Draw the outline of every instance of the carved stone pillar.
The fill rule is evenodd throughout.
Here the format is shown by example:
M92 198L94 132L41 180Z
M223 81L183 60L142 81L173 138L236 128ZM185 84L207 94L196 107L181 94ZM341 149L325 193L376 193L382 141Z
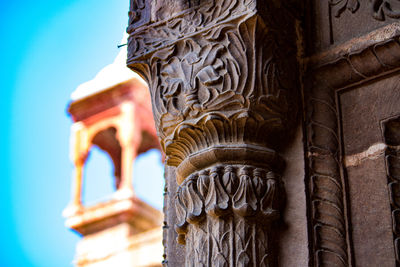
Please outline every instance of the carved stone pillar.
M257 1L253 0L217 1L143 1L131 1L128 52L128 66L146 79L150 86L154 115L162 147L166 155L166 164L176 167L176 177L179 187L176 193L175 203L178 222L175 227L178 234L178 242L186 245L186 266L271 266L276 264L276 257L271 243L275 223L280 216L285 197L280 175L285 165L278 152L282 147L296 117L297 105L297 88L296 30L295 19L285 6L285 1Z

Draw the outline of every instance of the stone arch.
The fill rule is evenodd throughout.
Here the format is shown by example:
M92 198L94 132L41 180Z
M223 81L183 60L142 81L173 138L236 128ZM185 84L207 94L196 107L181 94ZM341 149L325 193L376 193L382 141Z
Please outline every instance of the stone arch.
M115 189L118 189L120 184L121 178L121 166L122 148L120 143L117 137L117 127L111 126L107 128L99 131L92 137L91 142L92 146L96 146L106 153L109 156L113 163L114 173L114 183Z

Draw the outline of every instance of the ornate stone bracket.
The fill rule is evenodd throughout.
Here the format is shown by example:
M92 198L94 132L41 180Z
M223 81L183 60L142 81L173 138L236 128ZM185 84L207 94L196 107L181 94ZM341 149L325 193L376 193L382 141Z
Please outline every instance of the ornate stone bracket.
M176 167L176 176L179 187L175 199L178 221L176 228L179 243L186 244L186 266L274 266L277 259L271 244L274 222L279 218L285 196L280 176L285 165L277 152L283 144L295 120L297 113L297 61L295 19L278 1L268 3L251 0L231 1L205 1L199 5L187 4L188 8L166 19L152 21L145 25L128 27L129 39L128 66L142 75L149 83L152 97L153 111L161 143L166 155L166 164Z

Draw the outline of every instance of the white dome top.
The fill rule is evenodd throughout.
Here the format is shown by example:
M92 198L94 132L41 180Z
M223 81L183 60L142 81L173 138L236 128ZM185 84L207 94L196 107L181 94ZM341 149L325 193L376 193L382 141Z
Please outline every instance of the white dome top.
M109 88L118 84L124 82L133 78L136 78L146 84L144 80L137 74L135 73L126 66L127 54L127 46L125 45L119 49L121 49L119 53L112 64L106 66L96 75L94 79L81 84L76 89L71 95L71 99L74 101L81 99ZM127 43L127 39L128 35L125 33L122 39L121 43Z

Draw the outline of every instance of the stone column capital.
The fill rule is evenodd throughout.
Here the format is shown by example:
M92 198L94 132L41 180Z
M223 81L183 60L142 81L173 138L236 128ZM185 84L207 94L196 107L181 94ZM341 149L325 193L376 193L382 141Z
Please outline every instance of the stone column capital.
M179 235L178 241L186 244L186 266L210 266L210 259L218 259L222 266L237 266L251 262L256 266L266 266L275 262L268 240L271 223L279 217L284 197L284 193L280 177L284 163L278 153L297 117L297 60L295 19L280 1L237 0L233 1L158 1L148 2L143 0L131 2L127 66L142 75L149 83L156 126L162 147L166 155L166 164L176 167L176 178L179 186L175 202L178 218L176 229ZM229 239L226 251L222 247L225 239ZM176 8L168 9L169 4Z

